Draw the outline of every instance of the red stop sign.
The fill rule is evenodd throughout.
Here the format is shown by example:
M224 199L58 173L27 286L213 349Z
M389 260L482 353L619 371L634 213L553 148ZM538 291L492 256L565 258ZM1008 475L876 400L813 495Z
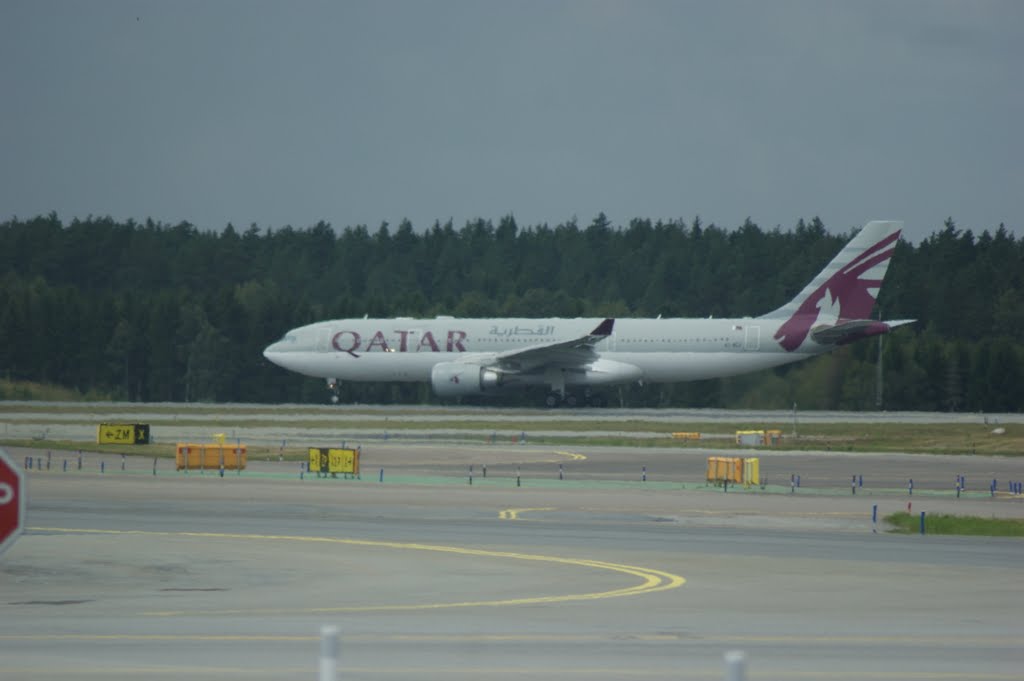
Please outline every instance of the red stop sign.
M5 451L0 448L0 553L7 549L22 531L25 519L25 500L26 496L22 473L12 462Z

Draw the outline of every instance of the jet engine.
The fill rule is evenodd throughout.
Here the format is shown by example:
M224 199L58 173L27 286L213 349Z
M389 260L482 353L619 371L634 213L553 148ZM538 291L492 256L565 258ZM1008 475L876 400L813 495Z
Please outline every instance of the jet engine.
M500 372L477 364L454 362L436 363L431 372L431 383L433 391L440 397L453 397L477 395L496 390L502 384L502 376Z

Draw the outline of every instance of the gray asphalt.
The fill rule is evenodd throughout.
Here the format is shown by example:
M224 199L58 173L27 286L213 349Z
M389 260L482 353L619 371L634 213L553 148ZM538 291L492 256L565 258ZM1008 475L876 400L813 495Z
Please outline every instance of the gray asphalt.
M151 472L151 461L127 459L86 454L83 468L29 471L29 530L0 559L0 679L189 678L316 678L319 626L336 623L342 634L339 679L559 678L724 679L722 653L735 648L748 652L751 679L1024 679L1024 634L1018 598L1024 541L1011 539L892 535L871 525L872 506L883 515L913 502L915 511L1021 516L1020 499L969 493L959 499L941 488L912 497L869 481L932 475L942 486L959 471L980 482L994 466L999 476L1014 474L1013 460L940 457L919 464L924 458L771 454L762 465L788 484L788 470L802 466L805 487L790 495L783 486L727 492L702 486L703 454L609 448L562 452L529 446L366 446L362 480L299 479L296 463L255 461L244 474ZM855 466L864 470L865 486L855 498L845 487ZM514 487L513 465L526 480ZM474 485L468 485L468 463L474 464ZM649 483L635 479L647 464Z

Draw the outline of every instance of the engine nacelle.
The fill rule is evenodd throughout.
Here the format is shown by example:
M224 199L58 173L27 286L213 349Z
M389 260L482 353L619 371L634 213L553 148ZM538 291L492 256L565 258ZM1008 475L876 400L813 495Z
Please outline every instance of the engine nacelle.
M454 397L478 395L494 391L502 384L502 377L499 372L477 364L454 362L436 363L431 372L431 383L433 391L440 397Z

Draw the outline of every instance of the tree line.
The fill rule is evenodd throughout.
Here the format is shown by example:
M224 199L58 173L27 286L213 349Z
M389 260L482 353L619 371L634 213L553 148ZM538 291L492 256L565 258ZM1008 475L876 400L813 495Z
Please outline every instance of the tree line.
M62 221L54 214L0 222L0 378L58 384L86 394L133 401L322 402L326 394L322 381L302 378L265 362L261 350L292 327L328 318L456 315L464 317L521 316L668 317L757 316L792 298L839 250L851 234L831 235L819 219L801 220L792 229L763 229L750 220L733 230L695 220L654 221L638 218L616 227L601 213L585 226L576 221L520 227L513 217L471 220L458 229L450 221L417 231L409 221L370 229L361 225L337 231L324 221L306 228L200 230L190 223L118 222L108 217ZM977 235L950 220L918 245L899 242L878 304L885 318L919 320L884 339L882 408L893 410L1018 411L1024 408L1024 243L1001 225ZM878 408L878 344L873 338L805 363L741 377L680 384L623 387L611 401L636 406L661 406L866 409ZM342 385L344 402L425 402L434 400L426 386L395 384Z

